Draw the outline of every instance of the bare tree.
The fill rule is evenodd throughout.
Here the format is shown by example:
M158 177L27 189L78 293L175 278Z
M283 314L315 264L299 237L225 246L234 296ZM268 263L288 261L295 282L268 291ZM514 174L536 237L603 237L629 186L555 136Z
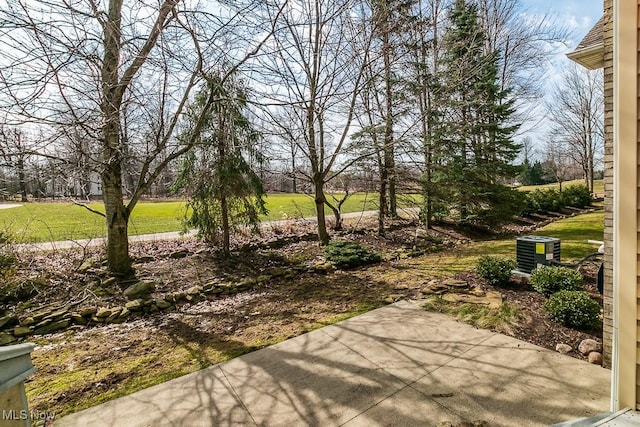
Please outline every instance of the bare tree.
M562 81L555 87L552 100L547 107L550 120L553 124L550 137L559 143L574 162L580 166L585 184L589 190L593 193L594 170L602 152L604 139L603 82L601 71L588 71L572 63L566 72Z
M31 148L23 132L18 128L8 128L0 127L0 166L10 169L17 175L19 192L22 202L27 202L27 167L30 155Z
M348 136L354 116L354 108L358 92L362 84L368 49L371 41L370 33L362 23L364 16L353 11L358 9L358 4L351 0L332 1L326 0L303 0L290 3L280 18L279 23L285 30L274 35L273 51L263 57L260 65L262 77L272 91L263 95L271 100L274 124L280 128L290 129L288 133L309 165L309 171L300 171L312 185L318 225L318 238L323 245L329 242L324 210L327 203L325 185L341 173L351 163L339 164L339 157L348 143ZM282 117L289 118L284 122L277 122Z
M559 191L562 192L562 183L567 180L571 173L571 169L574 164L568 150L570 148L551 137L546 143L544 155L545 155L544 169L559 183Z
M57 2L21 0L0 0L0 38L3 43L3 56L0 71L0 106L14 121L36 123L41 126L71 127L81 132L83 137L97 142L99 164L107 229L107 259L109 269L115 274L125 275L131 272L128 242L128 224L131 213L144 193L169 163L191 149L204 120L193 128L191 143L177 142L180 119L193 90L208 72L222 63L235 64L228 69L233 72L250 57L255 56L273 30L268 15L277 15L278 8L268 2L241 2L210 5L208 10L196 9L197 4L176 0L126 2L122 0L73 0ZM129 191L125 194L125 165L136 159L136 173L128 179Z

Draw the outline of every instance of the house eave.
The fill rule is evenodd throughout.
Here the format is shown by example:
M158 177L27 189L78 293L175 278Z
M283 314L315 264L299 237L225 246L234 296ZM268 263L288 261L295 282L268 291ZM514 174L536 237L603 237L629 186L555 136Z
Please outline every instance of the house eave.
M590 70L600 69L604 67L604 43L600 43L568 53L566 56L571 60Z

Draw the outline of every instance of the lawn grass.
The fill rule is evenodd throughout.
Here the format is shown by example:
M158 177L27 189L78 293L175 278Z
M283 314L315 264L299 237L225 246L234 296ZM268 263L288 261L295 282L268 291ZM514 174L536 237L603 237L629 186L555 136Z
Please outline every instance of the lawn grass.
M524 186L518 187L518 190L523 191L527 191L542 190L552 188L559 189L559 183L549 183L551 184L540 185ZM604 180L594 180L594 193L599 194L604 194ZM584 180L579 179L577 180L563 182L563 189L567 186L580 185L584 185Z
M98 238L106 235L105 218L69 202L29 202L20 207L0 210L0 230L8 230L17 241L25 243ZM185 201L168 201L164 202L139 202L130 217L129 234L134 235L183 230L182 219L184 215ZM302 194L273 194L266 197L266 205L269 213L261 219L265 221L273 220L310 217L315 216L313 197ZM342 213L377 210L377 199L376 194L357 193L349 197L342 207ZM412 206L412 200L419 200L417 196L403 196L400 200L402 206ZM103 203L98 202L88 204L93 209L104 212ZM327 207L326 212L331 213Z
M435 253L423 258L418 258L403 266L394 267L380 273L388 279L397 282L410 281L419 276L427 280L436 277L448 277L474 269L478 258L488 255L501 256L515 259L516 252L516 237L509 236L493 240L474 241L451 250ZM604 216L602 210L559 220L538 230L533 234L545 236L561 238L561 261L566 262L576 261L587 255L596 251L597 247L586 242L589 240L603 240Z

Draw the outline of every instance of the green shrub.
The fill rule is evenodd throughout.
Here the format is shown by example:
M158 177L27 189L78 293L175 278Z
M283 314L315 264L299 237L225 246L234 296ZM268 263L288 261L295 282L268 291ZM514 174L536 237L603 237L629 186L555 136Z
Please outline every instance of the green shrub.
M504 286L509 283L511 275L511 271L515 269L517 265L515 260L492 256L483 256L477 261L476 268L476 272L491 285L498 286Z
M563 206L568 206L580 208L584 208L591 205L592 201L591 194L588 189L585 185L573 185L567 187L563 190L561 194L561 198Z
M552 188L542 190L537 190L528 193L527 198L528 204L537 211L542 212L558 211L562 206L562 201L560 192Z
M533 287L537 292L541 293L547 297L556 292L566 290L575 290L579 288L583 281L581 274L574 270L568 268L562 267L543 266L536 269L532 272L530 281Z
M366 248L356 242L342 241L336 241L328 244L325 248L326 258L336 266L336 268L346 269L376 263L380 261L381 257L379 254L371 252Z
M567 326L572 326L580 328L585 328L596 327L599 322L600 305L594 300L584 291L579 291L563 290L553 294L545 304L545 309L551 318Z

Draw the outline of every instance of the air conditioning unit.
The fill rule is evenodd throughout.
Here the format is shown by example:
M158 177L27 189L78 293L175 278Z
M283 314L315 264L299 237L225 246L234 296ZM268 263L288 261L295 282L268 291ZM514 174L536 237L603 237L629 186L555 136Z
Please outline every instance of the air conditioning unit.
M535 269L542 265L549 265L555 262L560 262L560 239L543 236L525 236L516 238L516 251L517 269L522 272L529 274Z

